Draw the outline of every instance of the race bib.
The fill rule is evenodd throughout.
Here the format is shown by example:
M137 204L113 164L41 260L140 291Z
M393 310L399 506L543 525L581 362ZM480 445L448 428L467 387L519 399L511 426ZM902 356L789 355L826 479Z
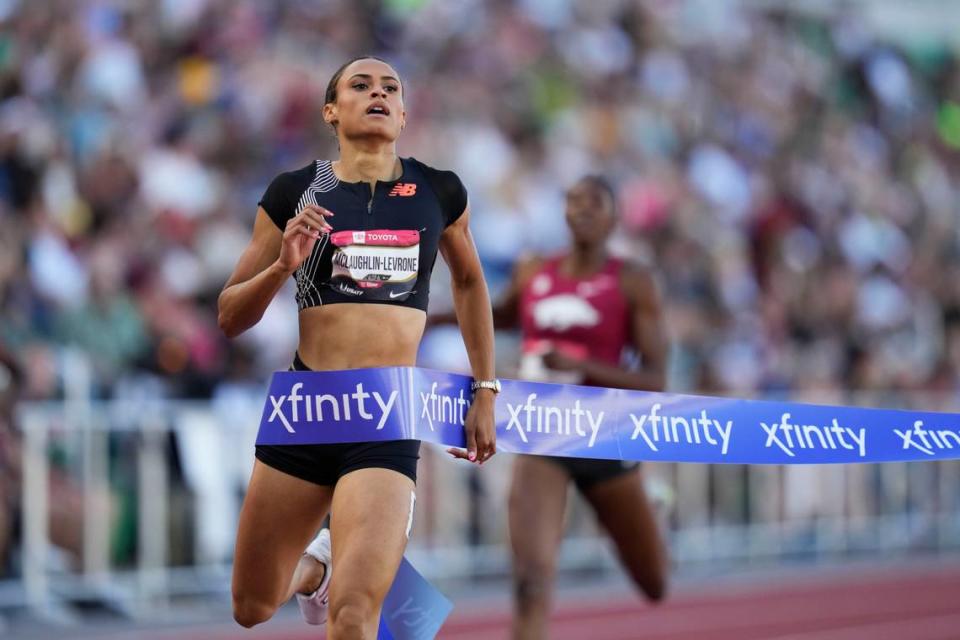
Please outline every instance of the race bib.
M419 268L420 234L415 230L381 230L351 231L347 230L333 233L329 240L335 248L332 258L332 269L329 286L342 293L373 300L400 301L406 300L413 292Z

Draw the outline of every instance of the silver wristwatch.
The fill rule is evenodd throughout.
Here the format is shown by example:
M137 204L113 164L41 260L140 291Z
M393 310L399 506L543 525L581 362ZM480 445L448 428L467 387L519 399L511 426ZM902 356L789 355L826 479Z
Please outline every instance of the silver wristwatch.
M471 391L476 391L479 389L487 389L492 390L495 394L499 394L501 390L501 382L497 379L493 379L491 380L474 380L471 384Z

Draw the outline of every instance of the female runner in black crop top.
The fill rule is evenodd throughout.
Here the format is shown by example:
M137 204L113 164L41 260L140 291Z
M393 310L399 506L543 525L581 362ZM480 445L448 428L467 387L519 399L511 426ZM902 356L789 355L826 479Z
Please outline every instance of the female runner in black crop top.
M348 62L330 79L322 117L334 127L340 147L340 160L318 162L280 175L270 185L260 202L252 238L219 299L219 323L226 336L234 337L256 323L288 276L296 280L300 338L294 368L323 370L414 364L425 324L430 274L439 248L453 275L453 299L476 380L492 380L494 375L493 328L488 292L468 225L467 193L453 172L437 171L413 159L399 159L394 144L404 126L403 90L397 72L380 59L365 57ZM376 638L380 608L403 554L412 520L419 441L257 448L257 459L240 517L233 576L234 617L243 626L252 626L271 617L277 608L294 594L325 607L329 585L329 639ZM495 453L494 392L479 388L465 421L468 450L462 455L480 464ZM345 567L329 580L330 558L324 557L320 563L303 553L329 511L331 518L332 566ZM306 552L318 559L314 540Z

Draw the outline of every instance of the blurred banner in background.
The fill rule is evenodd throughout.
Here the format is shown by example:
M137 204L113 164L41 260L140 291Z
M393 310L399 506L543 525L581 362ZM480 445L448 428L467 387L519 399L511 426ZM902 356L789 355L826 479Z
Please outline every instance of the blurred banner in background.
M671 341L668 391L940 411L960 411L960 5L946 0L885 1L525 0L254 1L250 0L0 0L0 516L0 615L14 635L97 619L168 620L184 602L229 602L229 566L239 504L253 461L253 444L269 372L288 367L296 345L296 306L291 292L281 293L256 328L228 343L216 327L216 298L250 235L258 198L273 175L337 153L335 139L320 117L324 86L336 68L354 54L385 56L403 77L408 118L399 154L458 171L470 194L473 231L493 294L502 289L518 255L559 251L566 243L562 190L585 172L608 174L616 186L622 211L614 251L650 265L659 276ZM859 558L945 558L960 548L960 463L948 462L830 468L649 464L649 485L669 533L679 576L738 571L790 561L833 563ZM510 458L501 455L478 473L425 446L410 557L424 574L452 592L493 583L507 589L506 493ZM561 570L604 575L615 565L582 503L573 504ZM462 372L468 364L457 329L433 329L424 341L419 365ZM517 336L498 334L499 373L516 376ZM451 308L445 270L437 269L432 310Z

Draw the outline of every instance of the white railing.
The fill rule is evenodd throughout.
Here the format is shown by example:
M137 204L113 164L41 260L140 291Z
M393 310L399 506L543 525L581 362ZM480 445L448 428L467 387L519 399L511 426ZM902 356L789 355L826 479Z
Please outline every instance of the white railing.
M253 396L219 403L174 401L151 402L91 401L67 388L67 401L21 404L17 418L23 432L23 491L22 582L0 584L0 607L27 605L43 616L71 616L71 601L94 598L131 617L148 617L178 595L228 592L230 555L241 496L251 467L261 398ZM646 468L648 490L661 509L675 562L680 570L715 568L718 563L766 563L792 558L820 559L882 553L886 555L951 551L960 547L960 462L793 467L649 463ZM511 456L500 455L480 470L447 459L441 450L424 445L418 485L418 509L409 557L428 578L458 580L508 574L506 501ZM81 561L72 569L58 568L50 540L51 472L51 446L62 450L63 466L81 489L83 509ZM614 562L583 503L575 499L560 568L609 568ZM136 550L134 562L117 566L111 558L110 487L136 487ZM172 522L193 521L186 547L171 537ZM192 510L173 498L184 490L193 498ZM946 408L927 399L921 406Z

